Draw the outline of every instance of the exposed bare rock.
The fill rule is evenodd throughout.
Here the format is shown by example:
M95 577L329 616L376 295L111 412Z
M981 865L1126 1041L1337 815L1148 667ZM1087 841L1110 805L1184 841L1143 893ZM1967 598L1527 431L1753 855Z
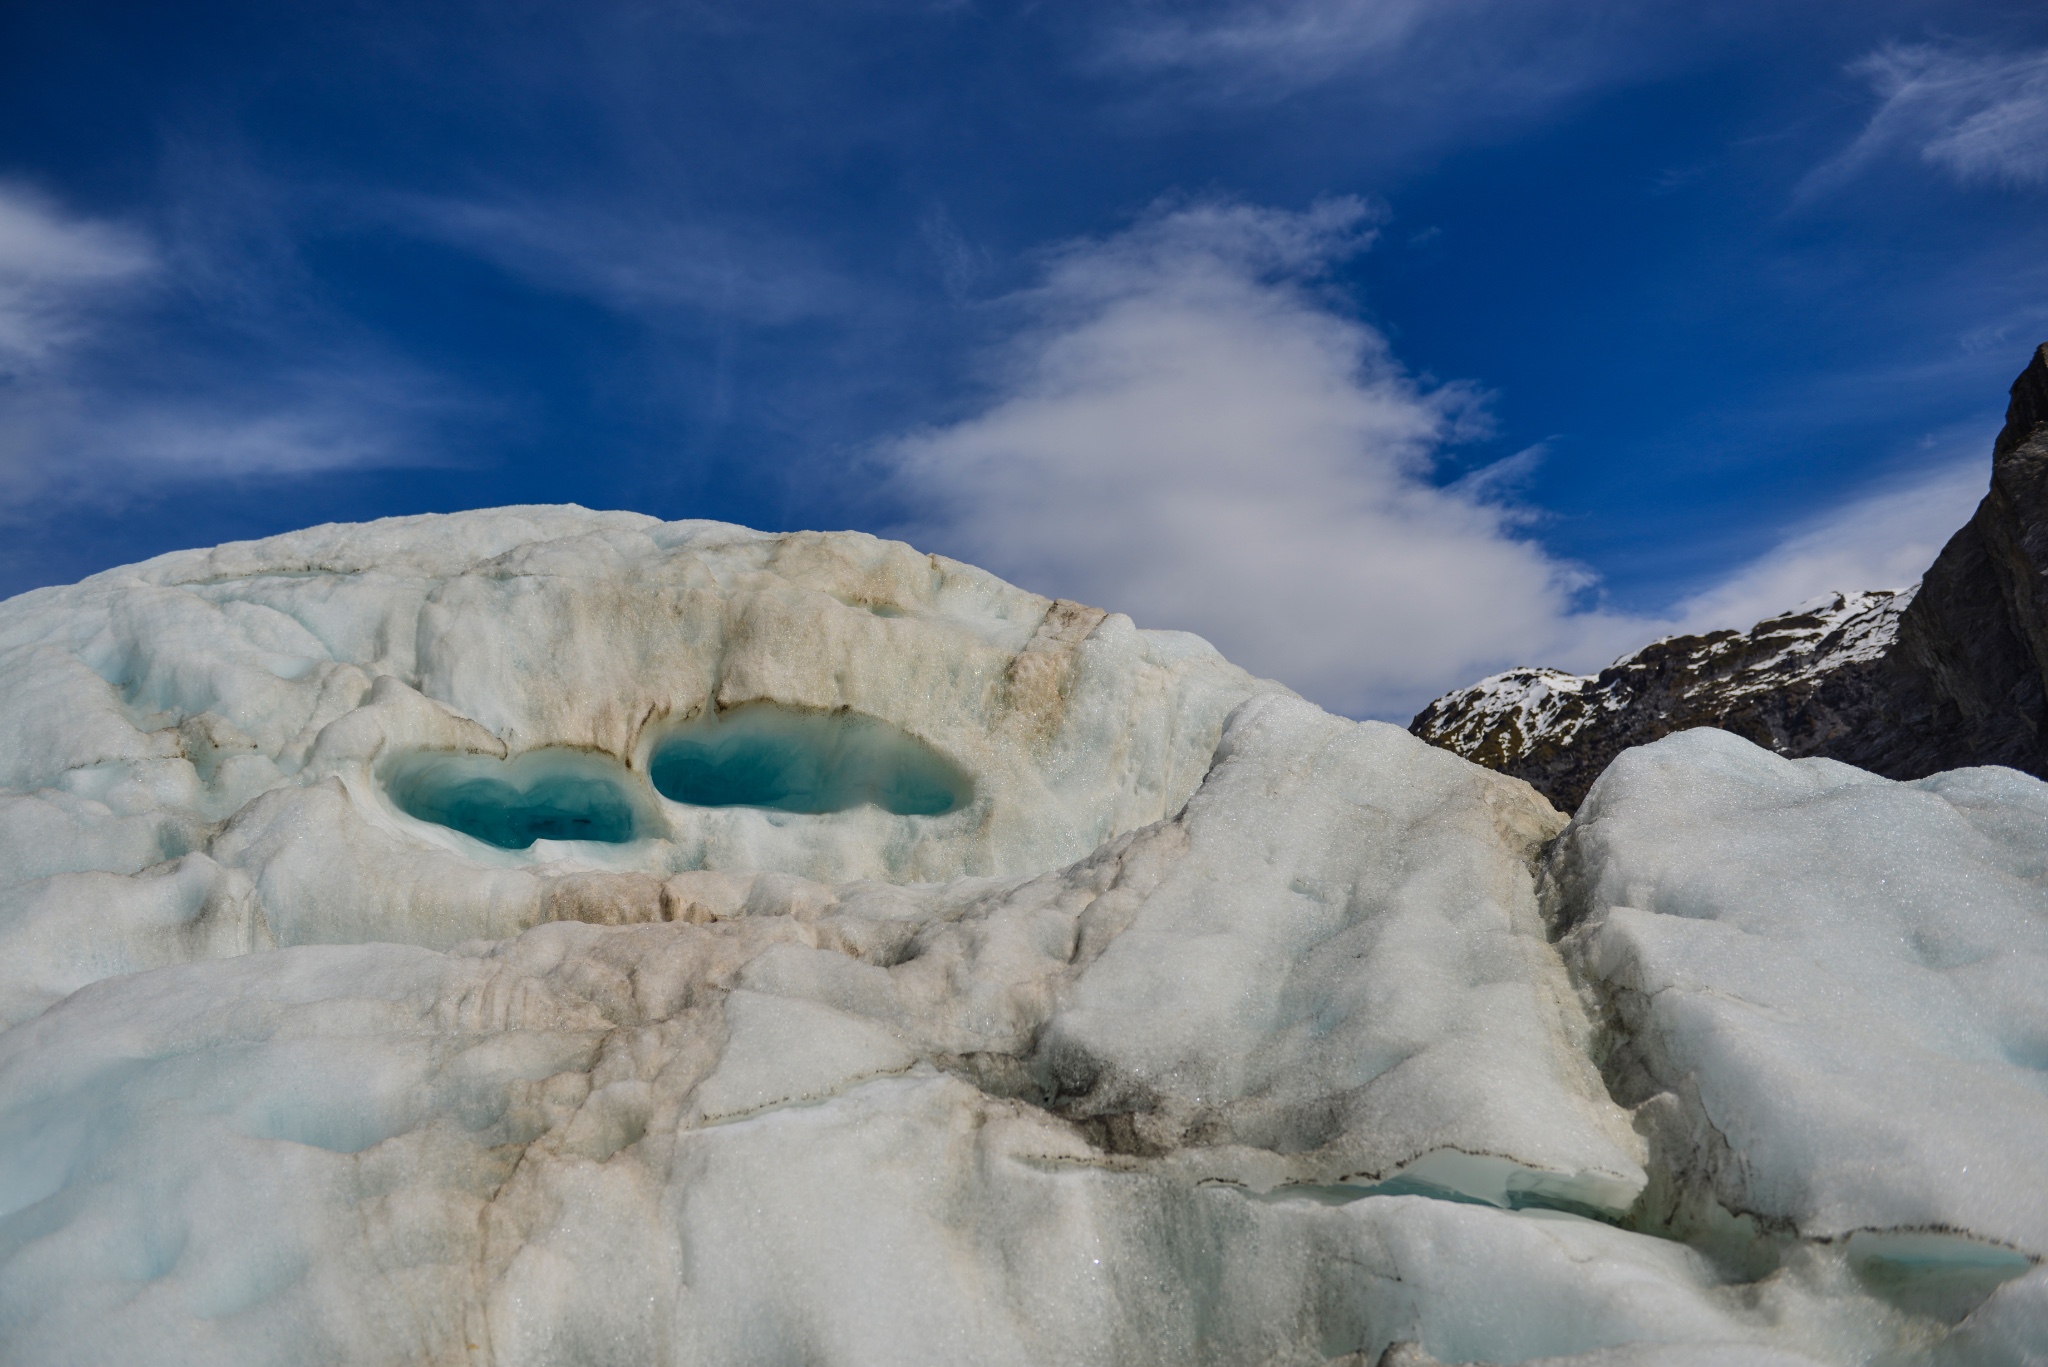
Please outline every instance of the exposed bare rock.
M2048 775L2044 673L2048 673L2048 344L2014 382L2006 424L1995 443L1991 488L1969 523L1951 539L1917 587L1826 595L1741 632L1730 630L1660 639L1592 676L1524 667L1439 697L1411 722L1412 733L1492 768L1526 779L1564 810L1575 810L1607 763L1622 751L1695 726L1722 728L1783 755L1831 757L1894 778L1909 779L1960 766L1997 764Z
M1901 615L1912 599L1911 590L1837 594L1764 621L1745 634L1731 630L1661 639L1590 677L1541 668L1508 671L1434 701L1412 722L1413 733L1482 764L1525 779L1565 810L1575 809L1594 780L1620 751L1693 726L1720 727L1781 753L1807 756L1849 743L1884 692L1883 661L1896 643Z

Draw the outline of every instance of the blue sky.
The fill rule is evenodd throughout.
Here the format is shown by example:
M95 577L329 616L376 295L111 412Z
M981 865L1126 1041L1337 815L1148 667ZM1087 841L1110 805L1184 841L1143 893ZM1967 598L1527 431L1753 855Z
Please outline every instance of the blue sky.
M863 528L983 564L1021 583L1208 635L1238 660L1351 714L1403 717L1436 692L1516 662L1588 668L1670 629L1743 624L1821 591L1910 581L1982 493L2005 385L2048 330L2048 10L2030 3L1614 4L1503 0L1017 3L101 4L24 2L0 9L0 592L14 593L168 550L340 519L550 500L784 528Z

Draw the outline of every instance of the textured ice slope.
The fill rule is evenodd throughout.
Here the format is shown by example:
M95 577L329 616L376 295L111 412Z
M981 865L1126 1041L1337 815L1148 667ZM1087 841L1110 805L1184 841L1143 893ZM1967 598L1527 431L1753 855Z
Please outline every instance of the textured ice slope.
M1885 1238L1918 1258L1993 1261L2048 1253L2048 784L2007 769L1967 769L1900 784L1827 760L1787 761L1719 731L1695 730L1623 754L1597 784L1553 860L1561 900L1579 920L1563 945L1612 1005L1620 1035L1612 1068L1623 1101L1645 1103L1672 1182L1774 1228L1881 1249ZM1964 1234L2004 1249L1933 1237Z
M1036 871L1083 856L1103 840L1173 813L1198 784L1231 707L1270 686L1251 679L1194 636L1136 630L1126 618L1021 592L980 571L858 534L769 536L715 523L662 524L636 515L538 507L340 527L168 557L0 604L0 832L8 886L87 869L127 875L200 850L209 857L151 892L29 890L25 922L52 899L89 901L132 929L108 928L91 966L50 965L46 997L105 972L167 961L167 915L183 936L268 944L375 939L438 945L513 932L554 916L638 920L661 914L658 880L686 868L776 870L820 878L929 879ZM757 806L696 806L664 800L648 777L650 758L714 709L736 720L781 712L797 727L846 724L972 774L972 789L941 816L902 815L865 802L818 819ZM549 839L511 850L407 812L421 762L460 760L467 778L512 791L575 780L612 789L606 805L629 816L630 842ZM600 881L588 907L569 870L645 873L648 879ZM250 881L265 914L248 924Z
M2030 1003L2037 1002L2041 784L1978 774L1864 790L1963 823L1943 844L1885 808L1787 799L1741 743L1668 742L1606 787L1572 831L1532 790L1384 726L1342 721L1231 667L1200 641L1022 592L975 570L860 535L782 535L566 509L519 509L334 528L154 561L0 604L0 1363L1013 1364L1654 1363L2024 1362L2040 1352L2039 1130L2026 1131ZM1681 946L1702 1004L1646 986L1665 934L1774 935L1840 975L1818 1007L1789 990L1746 1035L1715 1036L1715 992L1751 992L1742 956ZM1932 996L1875 930L1828 911L1844 858L1869 872L1900 839L1923 890L1900 896L1917 955L1987 964L1959 997ZM1927 1107L1989 1108L1998 1132L1930 1140ZM1866 1081L1900 1095L1884 1145L1868 1139ZM1891 1034L1851 1028L1890 997L1908 1004ZM1808 1118L1787 1079L1851 1116Z

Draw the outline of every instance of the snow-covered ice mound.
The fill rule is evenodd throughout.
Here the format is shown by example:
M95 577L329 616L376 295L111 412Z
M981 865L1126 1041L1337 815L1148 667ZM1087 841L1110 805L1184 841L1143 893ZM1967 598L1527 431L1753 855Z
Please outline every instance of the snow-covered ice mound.
M1020 591L972 568L858 534L775 535L549 507L334 527L157 560L0 604L0 1363L1269 1364L1563 1360L1591 1363L2027 1362L2048 1351L2048 1110L2047 787L1995 770L1898 785L1693 732L1625 757L1570 829L1533 791L1388 727L1333 718L1185 636Z

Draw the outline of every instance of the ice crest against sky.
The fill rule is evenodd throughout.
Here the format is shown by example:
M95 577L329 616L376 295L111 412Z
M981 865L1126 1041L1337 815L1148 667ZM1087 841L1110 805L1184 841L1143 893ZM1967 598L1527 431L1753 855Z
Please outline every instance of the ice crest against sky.
M2037 7L1919 0L1757 7L1349 0L1058 7L996 3L749 6L706 0L673 8L601 3L565 9L12 6L0 31L0 593L59 582L152 553L339 519L539 501L892 535L1221 644L1236 659L1351 714L1400 717L1438 691L1514 663L1591 668L1659 633L1748 622L1819 592L1909 582L1980 492L2006 382L2048 330L2048 23Z

